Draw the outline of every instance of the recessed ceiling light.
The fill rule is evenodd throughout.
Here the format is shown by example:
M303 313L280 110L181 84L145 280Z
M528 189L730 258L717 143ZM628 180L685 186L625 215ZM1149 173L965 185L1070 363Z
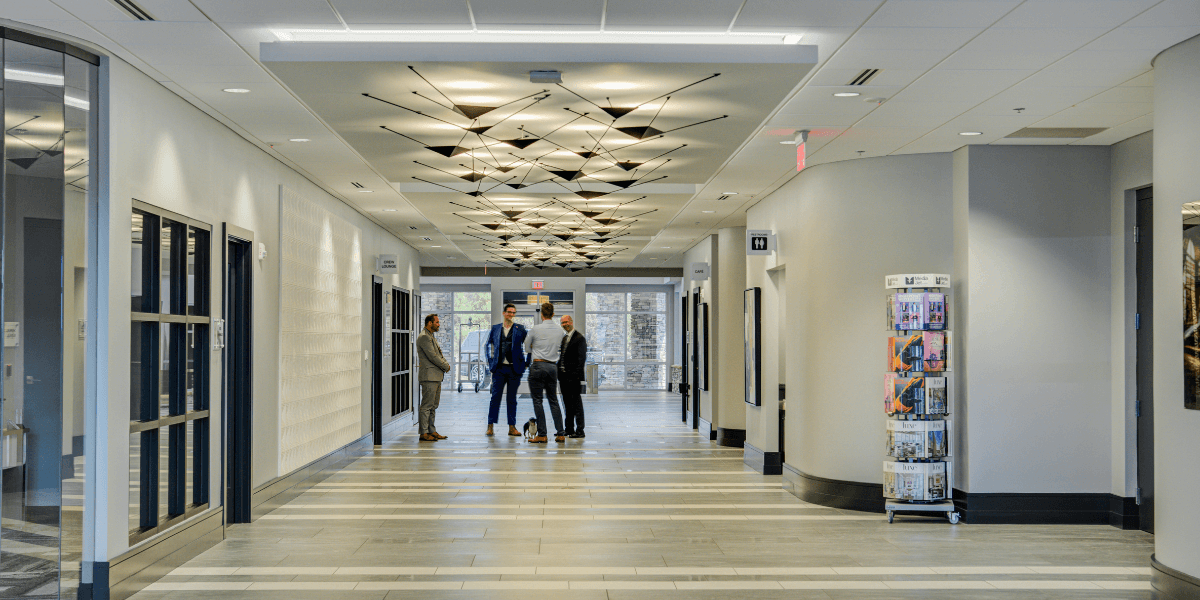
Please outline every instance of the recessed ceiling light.
M703 210L702 213L710 214L716 212L713 210Z
M239 88L224 88L223 91L228 93L232 93L239 94L249 93L250 91L249 89Z
M308 142L312 140L305 138L304 138L293 138L288 140L291 142Z
M960 132L959 135L962 136L977 136L982 135L982 132L974 131L968 131L964 132Z
M435 248L439 248L442 246L438 245L433 245L431 247Z
M727 195L737 195L740 193L736 192L730 192L726 191L728 192L722 192L722 194Z
M671 247L664 246L664 247L661 248L667 249L671 249Z
M395 212L398 210L396 209L382 209L383 212ZM411 227L411 229L415 229L415 227Z
M856 97L861 94L857 92L839 92L832 95L838 97Z
M783 36L783 44L797 44L802 40L802 35L798 34L792 34Z
M359 189L361 190L356 190L360 193L372 193L373 191L374 190L363 189Z

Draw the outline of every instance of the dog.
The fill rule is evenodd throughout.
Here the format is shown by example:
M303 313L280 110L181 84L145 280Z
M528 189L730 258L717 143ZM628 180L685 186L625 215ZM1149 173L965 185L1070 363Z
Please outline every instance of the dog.
M527 442L537 436L538 426L536 417L531 417L528 422L523 425L524 439Z

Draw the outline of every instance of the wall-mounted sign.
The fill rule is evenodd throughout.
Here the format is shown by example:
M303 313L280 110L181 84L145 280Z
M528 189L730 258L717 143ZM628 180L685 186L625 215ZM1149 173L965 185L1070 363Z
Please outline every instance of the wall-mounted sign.
M384 274L394 274L399 273L398 256L394 254L378 255L378 270Z
M19 345L19 322L5 322L4 337L4 347L15 347Z
M950 276L945 274L898 274L885 276L885 288L891 289L908 288L941 288L950 287Z
M771 231L767 230L747 230L747 255L769 255L775 251L775 237Z
M544 288L544 280L533 280L531 283L531 289L540 290Z
M694 281L701 281L709 279L710 273L710 268L709 263L700 262L696 263L692 263L690 271L690 278Z

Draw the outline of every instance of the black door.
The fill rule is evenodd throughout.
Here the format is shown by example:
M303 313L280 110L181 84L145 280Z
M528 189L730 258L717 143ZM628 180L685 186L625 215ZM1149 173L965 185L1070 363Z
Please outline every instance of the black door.
M1154 447L1153 424L1153 312L1152 245L1153 235L1152 188L1146 188L1136 191L1137 213L1136 222L1137 232L1135 277L1137 292L1135 324L1136 328L1137 448L1137 485L1140 493L1139 528L1152 534L1154 530Z
M226 523L248 523L252 521L251 503L252 481L252 384L251 287L253 243L246 234L229 234L230 226L226 226L225 261L226 261L224 310L225 320L225 338L223 380L223 401L226 445L225 510Z
M63 479L73 477L74 466L70 456L63 453L62 368L62 298L63 220L25 217L24 221L23 268L24 354L24 424L27 428L25 473L26 485L26 520L45 525L58 526L61 484Z
M381 277L373 276L371 303L372 307L371 360L371 425L374 445L382 446L382 413L383 409L382 376L382 361L383 357L382 340L383 314L383 285Z
M691 325L691 350L690 354L692 367L691 374L692 389L690 389L692 418L691 425L694 430L699 428L699 398L702 387L700 379L700 358L698 350L700 345L699 335L701 335L700 326L700 288L695 288L692 294L691 311L692 316Z
M685 293L681 297L681 322L683 326L681 328L681 343L682 353L685 358L685 365L688 354L688 309L689 295ZM681 410L682 408L681 420L686 423L687 421L689 390L689 383L688 368L682 369L682 376L679 391L681 395Z

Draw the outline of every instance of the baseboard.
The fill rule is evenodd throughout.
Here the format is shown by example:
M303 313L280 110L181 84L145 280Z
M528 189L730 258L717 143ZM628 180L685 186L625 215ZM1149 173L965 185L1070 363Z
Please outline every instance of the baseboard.
M91 592L93 600L124 600L153 583L174 569L224 540L223 519L223 507L217 507L175 528L170 529L108 562L93 562L93 582Z
M785 489L806 502L834 508L881 513L885 512L882 485L829 479L806 474L787 464L782 464L782 471Z
M382 428L384 440L395 436L415 426L412 420L413 412L411 409L395 416L387 423Z
M716 431L715 439L718 445L728 447L744 447L746 438L746 431L743 429L734 429L718 427Z
M964 523L979 524L1090 524L1117 525L1116 520L1123 525L1128 521L1136 526L1136 512L1131 516L1126 508L1125 499L1102 493L969 493L954 489L953 499ZM1113 504L1117 505L1114 513Z
M1171 568L1157 561L1156 556L1151 555L1151 577L1150 581L1153 591L1153 597L1157 600L1195 600L1200 598L1200 579L1186 574Z
M782 464L780 460L780 453L776 452L765 452L757 448L748 442L743 445L744 451L744 463L758 472L764 475L782 475Z
M1123 497L1110 494L1109 509L1109 524L1120 529L1127 530L1140 529L1140 509L1134 497Z
M251 508L252 522L295 499L329 476L331 470L346 466L363 454L372 451L374 447L372 434L368 434L288 474L270 481L255 489L251 496Z
M701 418L697 420L699 424L698 430L701 435L706 437L711 441L715 441L717 438L717 431L710 422Z

